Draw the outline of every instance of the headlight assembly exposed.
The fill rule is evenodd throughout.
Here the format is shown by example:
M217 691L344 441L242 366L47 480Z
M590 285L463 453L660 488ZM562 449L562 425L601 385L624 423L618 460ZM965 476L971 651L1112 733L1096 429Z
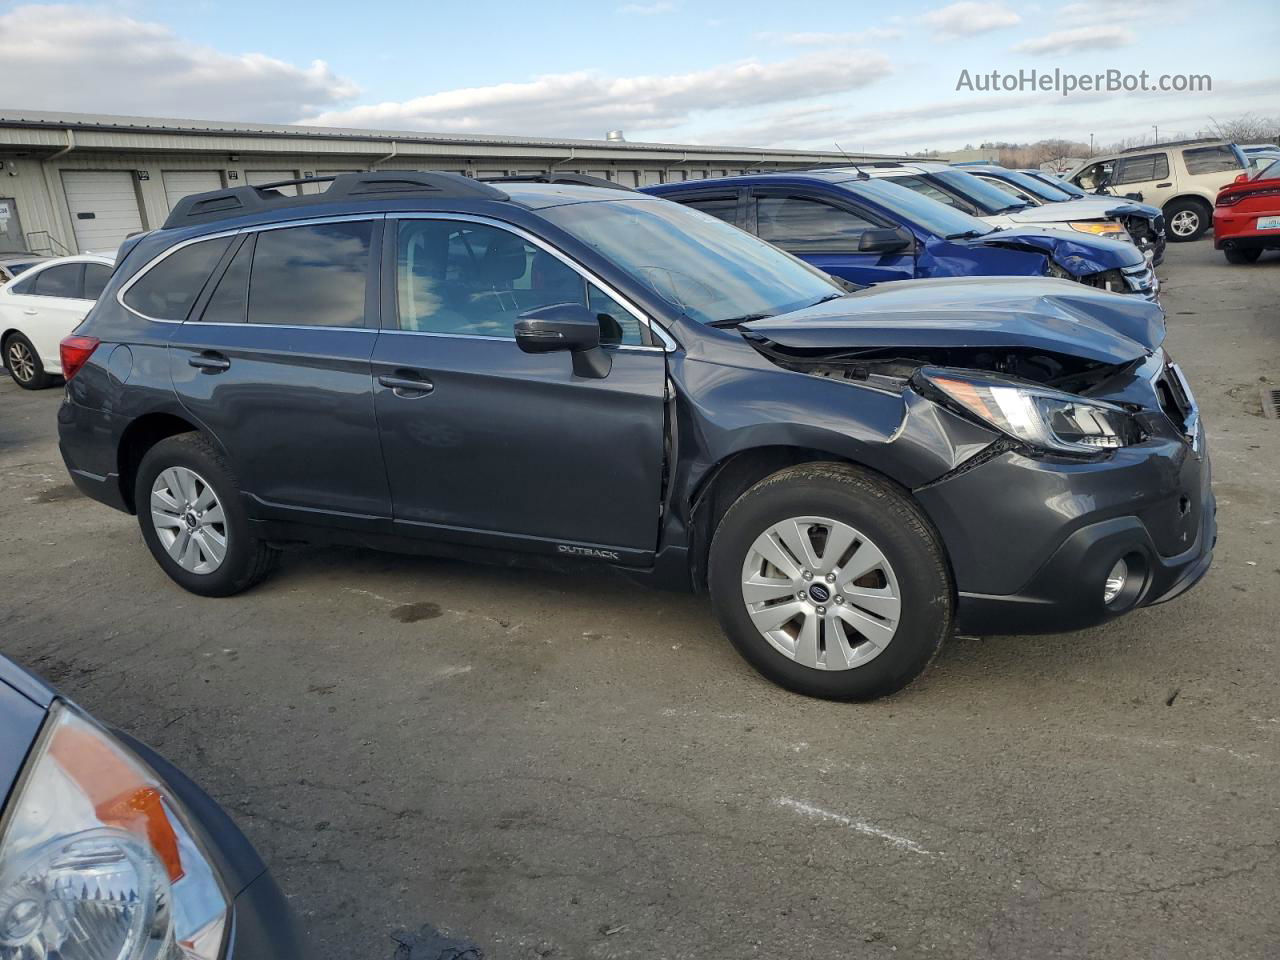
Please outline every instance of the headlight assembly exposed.
M1117 239L1128 239L1128 233L1123 225L1115 221L1104 220L1106 221L1070 221L1066 224L1073 230Z
M917 374L923 383L940 392L953 405L1015 439L1042 450L1075 454L1095 454L1140 442L1144 436L1135 419L1122 408L1023 382L926 367Z
M228 918L228 901L207 859L165 786L124 746L72 707L55 704L13 799L0 838L0 960L219 960Z

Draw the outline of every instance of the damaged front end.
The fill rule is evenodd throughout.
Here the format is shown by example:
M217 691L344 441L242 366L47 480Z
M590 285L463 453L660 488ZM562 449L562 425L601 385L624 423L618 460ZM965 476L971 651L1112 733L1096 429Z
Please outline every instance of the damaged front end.
M1048 258L1047 276L1072 280L1109 292L1135 295L1151 301L1158 300L1159 282L1148 257L1132 243L1101 238L1082 239L1077 235L1065 231L1053 230L1017 228L995 231L974 241L981 245L1041 253Z

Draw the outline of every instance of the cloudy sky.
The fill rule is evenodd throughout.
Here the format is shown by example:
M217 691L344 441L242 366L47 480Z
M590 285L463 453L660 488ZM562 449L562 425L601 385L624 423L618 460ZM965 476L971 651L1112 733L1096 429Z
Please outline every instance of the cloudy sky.
M1274 0L1234 0L1229 4L1168 0L1091 0L1087 3L914 0L886 3L755 0L623 0L461 3L426 0L289 5L237 0L37 5L0 2L0 107L433 131L590 137L621 127L630 139L882 151L953 148L982 141L1097 136L1099 144L1152 133L1191 135L1215 118L1280 114L1280 11ZM961 74L1031 70L1209 73L1212 92L1084 94L956 90Z

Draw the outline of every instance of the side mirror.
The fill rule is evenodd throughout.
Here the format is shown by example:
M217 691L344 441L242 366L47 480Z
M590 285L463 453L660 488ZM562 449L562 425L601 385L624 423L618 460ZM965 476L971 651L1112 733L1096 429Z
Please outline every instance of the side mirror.
M1133 192L1133 193L1124 194L1124 198L1132 200L1136 202L1142 202L1143 198L1143 194L1140 192Z
M514 326L516 342L522 351L527 353L572 352L574 375L598 379L604 378L611 371L611 358L601 347L600 319L585 306L574 303L562 303L537 308L521 314Z
M862 253L889 253L901 251L912 247L914 238L910 231L903 227L872 229L865 231L860 238L857 250Z

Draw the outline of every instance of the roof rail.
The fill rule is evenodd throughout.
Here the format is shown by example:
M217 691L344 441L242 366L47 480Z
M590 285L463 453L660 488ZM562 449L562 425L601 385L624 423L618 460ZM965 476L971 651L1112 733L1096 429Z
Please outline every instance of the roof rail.
M511 175L484 178L481 182L488 183L512 182L563 184L590 186L630 192L639 192L632 188L620 183L591 175L568 173L549 173L545 174Z
M1200 137L1155 143L1146 145L1131 147L1120 151L1121 154L1148 152L1154 150L1193 144L1229 143L1230 142L1218 137Z
M162 228L166 229L232 218L268 210L301 208L323 205L356 198L387 199L425 195L433 197L508 200L507 194L493 186L457 173L404 171L358 173L302 178L252 186L244 186L191 195L183 198L174 206ZM289 197L275 188L312 183L330 183L329 188L322 192Z

